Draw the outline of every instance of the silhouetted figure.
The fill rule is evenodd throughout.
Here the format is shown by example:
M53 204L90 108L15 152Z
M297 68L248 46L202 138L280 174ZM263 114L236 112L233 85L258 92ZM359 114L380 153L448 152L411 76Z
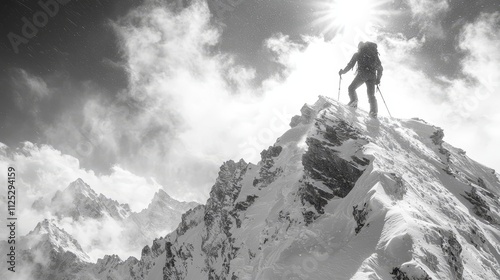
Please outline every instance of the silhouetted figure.
M366 84L368 97L370 105L370 116L377 117L378 111L377 101L375 95L375 85L379 85L383 70L377 49L377 44L370 42L360 42L358 45L358 52L353 55L352 58L345 68L339 71L339 75L345 74L354 67L357 62L357 74L348 89L350 99L349 106L357 108L358 98L357 99L356 89L364 83Z

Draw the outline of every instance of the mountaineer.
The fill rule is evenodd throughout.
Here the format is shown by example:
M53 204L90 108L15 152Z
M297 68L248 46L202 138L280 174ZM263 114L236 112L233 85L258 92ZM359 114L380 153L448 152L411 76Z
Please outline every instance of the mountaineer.
M353 55L350 61L345 68L339 71L340 76L346 73L353 68L357 62L357 74L348 89L350 100L348 105L354 108L357 108L358 98L357 99L356 89L360 86L365 83L367 88L367 92L370 105L370 116L376 118L378 113L377 101L375 95L375 86L379 84L382 76L383 68L379 56L376 43L370 42L360 42L358 45L358 52Z

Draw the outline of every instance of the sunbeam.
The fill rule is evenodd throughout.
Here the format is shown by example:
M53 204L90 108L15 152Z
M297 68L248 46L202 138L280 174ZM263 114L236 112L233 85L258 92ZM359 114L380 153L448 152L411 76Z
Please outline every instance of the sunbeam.
M319 26L323 34L345 34L351 32L356 32L363 31L365 33L373 28L383 27L385 23L384 18L392 13L388 6L391 1L387 0L321 0L314 3L315 9L313 25Z

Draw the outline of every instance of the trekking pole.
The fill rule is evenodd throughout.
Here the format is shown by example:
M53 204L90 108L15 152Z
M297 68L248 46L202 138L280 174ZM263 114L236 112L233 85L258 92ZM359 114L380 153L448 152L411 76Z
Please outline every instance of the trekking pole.
M338 98L338 102L340 98L341 85L342 77L339 73L339 83Z
M391 118L392 118L392 116L386 103L382 93L380 90L379 85L377 85L377 89L379 92L382 98L386 108Z

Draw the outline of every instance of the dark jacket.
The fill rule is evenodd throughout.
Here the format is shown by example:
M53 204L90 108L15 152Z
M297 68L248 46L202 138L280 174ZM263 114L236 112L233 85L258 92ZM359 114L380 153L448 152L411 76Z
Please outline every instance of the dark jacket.
M382 76L383 70L383 68L381 62L378 56L376 56L375 63L376 64L372 66L374 67L366 68L360 67L358 61L359 57L359 53L355 53L352 57L350 61L344 69L343 72L347 72L351 70L357 62L358 64L357 73L361 75L365 75L370 78L379 80L379 82Z

